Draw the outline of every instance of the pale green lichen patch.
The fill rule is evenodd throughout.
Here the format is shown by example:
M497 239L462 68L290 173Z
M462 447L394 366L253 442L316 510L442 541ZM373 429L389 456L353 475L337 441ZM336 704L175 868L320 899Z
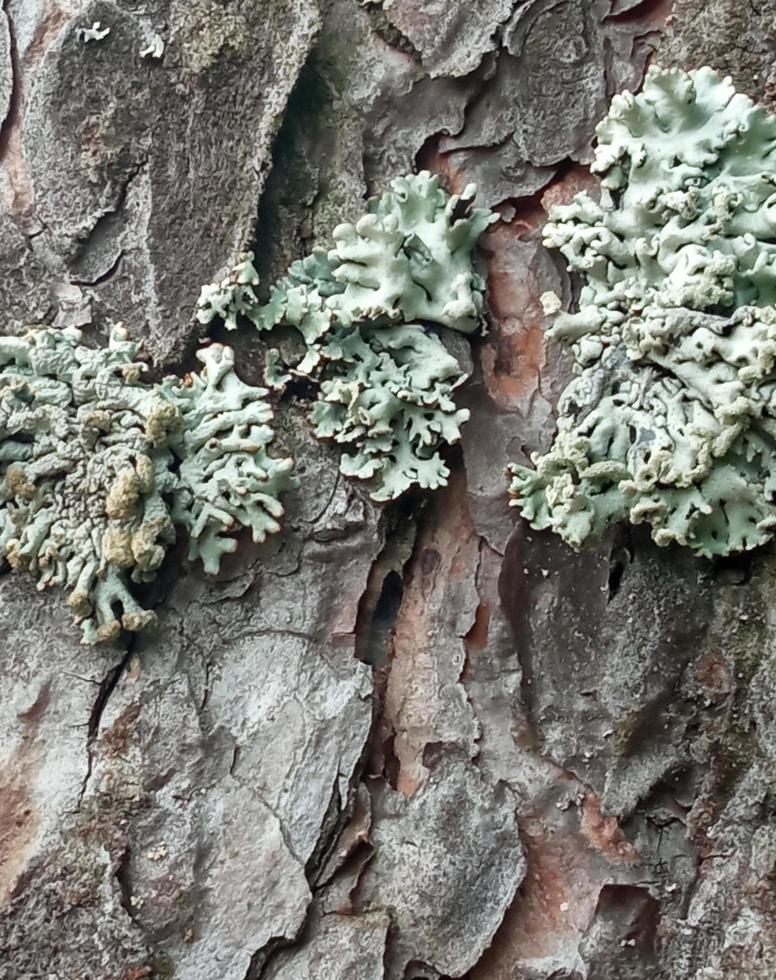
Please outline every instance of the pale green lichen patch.
M291 486L291 461L272 459L265 450L271 438L266 390L247 387L233 374L231 352L217 344L199 353L204 369L183 382L172 378L159 385L145 383L137 347L120 327L115 329L106 348L87 348L76 329L42 329L21 337L0 337L0 555L15 569L26 569L38 578L39 587L62 586L70 593L68 600L88 644L115 638L122 628L135 632L153 621L154 613L141 607L130 585L153 580L179 525L190 530L192 557L200 557L208 572L217 572L222 553L234 550L233 529L250 526L257 541L278 528L279 493Z
M316 382L319 396L310 414L316 435L344 446L341 469L345 475L365 480L374 500L392 500L414 485L433 488L446 484L448 473L439 449L458 440L469 411L456 408L452 393L467 377L436 335L427 330L426 323L470 334L482 324L484 282L475 266L473 253L479 235L498 216L474 206L474 186L452 197L440 185L439 178L425 172L394 180L389 191L369 202L368 212L353 224L341 224L333 230L334 246L330 251L319 249L291 266L286 275L272 287L268 303L260 304L254 290L259 281L248 253L223 281L203 288L198 307L198 320L205 325L218 317L232 330L244 318L261 331L283 324L294 328L303 339L304 355L294 364L286 365L274 349L267 356L267 384L279 389L296 375Z
M345 475L370 482L372 499L383 501L392 500L414 485L431 490L446 485L449 471L438 451L440 445L456 443L460 436L460 426L469 418L469 410L456 408L452 392L465 378L455 358L447 352L439 340L415 324L335 329L321 346L320 393L311 415L316 436L354 449L342 455L341 470Z
M582 280L578 313L563 313L554 294L543 297L545 312L553 319L549 335L571 348L578 374L560 398L557 436L548 454L532 456L533 468L512 465L511 501L536 528L550 527L576 548L620 519L649 524L657 544L677 542L708 556L750 549L770 539L776 527L774 441L776 422L776 121L708 68L688 73L651 69L641 94L617 96L599 129L594 171L602 177L600 202L580 193L568 206L555 206L545 230L545 244L559 250Z
M234 372L234 352L229 348L215 343L197 353L204 370L190 376L188 386L169 381L164 392L180 413L183 425L172 447L181 462L178 473L179 487L173 497L172 515L175 522L186 527L189 537L189 558L201 560L207 573L218 574L222 554L235 552L238 543L229 532L236 528L250 528L254 543L263 542L268 535L279 531L284 510L279 498L281 493L294 487L293 460L269 456L268 448L275 434L270 426L274 413L265 398L268 391L245 384Z

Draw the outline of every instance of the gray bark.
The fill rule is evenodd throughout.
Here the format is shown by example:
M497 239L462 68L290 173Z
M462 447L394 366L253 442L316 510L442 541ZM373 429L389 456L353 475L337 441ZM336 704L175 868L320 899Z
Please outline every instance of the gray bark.
M776 977L776 829L771 768L776 760L776 570L772 550L711 564L623 529L581 555L522 524L506 507L504 466L548 443L568 363L544 337L539 294L570 289L565 273L540 243L547 206L588 184L593 130L613 92L638 85L648 59L689 68L711 63L768 105L776 101L772 30L776 3L723 0L399 0L362 6L354 0L7 0L0 15L0 286L6 332L34 323L78 324L97 336L121 319L161 366L187 369L198 334L191 315L200 288L252 244L265 281L360 212L365 194L416 166L439 170L454 189L473 179L505 219L484 240L492 318L488 335L471 343L472 377L461 398L472 412L447 490L379 509L339 476L334 452L313 442L299 406L281 403L279 443L298 458L302 482L281 535L259 548L245 540L213 580L174 552L156 586L158 627L127 645L97 651L81 647L60 593L39 593L23 576L0 576L0 979L324 980L468 977L472 980L756 980ZM232 335L245 374L258 376L258 338ZM84 42L78 30L98 21L112 30L103 41ZM167 43L161 60L139 58L155 32Z

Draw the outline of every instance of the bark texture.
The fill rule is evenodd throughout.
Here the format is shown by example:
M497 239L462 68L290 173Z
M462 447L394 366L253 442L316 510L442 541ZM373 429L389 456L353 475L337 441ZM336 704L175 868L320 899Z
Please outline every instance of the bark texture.
M182 980L441 980L771 980L776 974L776 621L776 563L772 550L711 564L623 529L582 555L519 522L506 506L504 465L548 444L568 363L543 335L540 293L571 288L562 267L540 245L547 208L588 185L593 129L615 90L637 86L649 59L687 68L708 64L731 72L740 89L776 105L775 0L392 0L361 6L354 0L7 0L0 15L0 283L5 332L33 323L76 324L99 336L120 318L162 366L188 367L197 333L191 314L199 289L251 244L266 279L360 212L364 195L418 165L442 172L454 190L473 179L504 218L484 238L492 319L488 335L471 343L472 377L461 398L472 412L448 489L379 509L339 476L334 453L312 441L299 406L279 405L279 443L298 458L303 489L292 498L285 532L259 548L245 540L214 580L174 553L155 586L159 626L125 646L96 652L81 647L60 593L39 594L24 577L0 576L0 979L5 980L135 980L170 977ZM233 336L245 376L258 378L258 338ZM84 41L81 31L97 21L111 30L102 41ZM140 58L155 33L166 42L162 58Z

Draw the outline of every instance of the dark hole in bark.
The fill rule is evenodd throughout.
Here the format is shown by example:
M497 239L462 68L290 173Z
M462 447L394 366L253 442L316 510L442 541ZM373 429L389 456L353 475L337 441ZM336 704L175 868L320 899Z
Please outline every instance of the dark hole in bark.
M404 588L401 575L395 570L391 570L384 578L379 599L376 604L369 629L368 640L358 658L372 666L382 666L387 663L390 638L402 601Z
M633 561L635 552L627 528L617 529L615 540L610 551L608 581L608 595L607 602L611 602L618 593L627 569Z

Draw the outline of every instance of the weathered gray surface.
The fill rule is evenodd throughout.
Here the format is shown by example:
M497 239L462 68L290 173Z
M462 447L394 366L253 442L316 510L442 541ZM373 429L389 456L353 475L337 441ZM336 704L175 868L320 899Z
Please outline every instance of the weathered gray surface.
M770 980L776 973L776 838L772 774L776 750L776 579L771 552L711 565L624 531L582 556L516 522L504 503L504 464L548 443L568 364L544 339L539 294L571 287L540 242L547 207L587 185L591 134L611 92L637 82L651 50L666 64L722 66L742 88L773 101L773 4L556 0L480 3L393 0L362 6L354 0L8 1L0 27L0 287L9 331L40 320L104 329L121 317L160 360L185 366L195 337L190 313L200 285L253 240L266 277L360 211L364 194L417 163L441 171L455 188L474 178L506 218L485 240L493 324L472 346L473 377L461 398L473 412L448 490L380 512L340 478L330 450L312 445L299 409L282 403L278 441L299 458L302 481L282 535L258 549L245 540L216 582L175 553L155 589L160 625L128 647L97 652L80 647L60 594L38 594L24 578L0 577L0 979L125 980L172 976L185 980L334 980L465 976L476 980ZM240 336L238 364L255 377L261 342ZM106 39L85 44L77 31L97 20L112 28ZM155 31L167 42L160 62L138 57Z
M312 915L310 925L304 935L304 941L294 950L278 955L276 968L270 968L266 975L273 980L327 980L332 977L357 977L361 980L384 980L384 956L390 920L386 913L366 913L360 916L344 915L334 912L324 916Z
M142 4L96 0L65 11L53 4L41 5L31 24L27 4L9 4L11 24L20 19L16 43L15 111L7 132L3 175L16 222L34 232L33 251L43 268L36 276L42 294L57 280L89 286L97 320L123 319L145 338L159 361L178 357L193 334L191 311L202 283L210 279L252 239L259 196L269 167L271 144L288 98L320 23L314 0L270 0L224 4L209 0L157 0ZM160 59L139 56L156 32L167 44ZM81 31L96 21L111 31L103 40L84 41Z

